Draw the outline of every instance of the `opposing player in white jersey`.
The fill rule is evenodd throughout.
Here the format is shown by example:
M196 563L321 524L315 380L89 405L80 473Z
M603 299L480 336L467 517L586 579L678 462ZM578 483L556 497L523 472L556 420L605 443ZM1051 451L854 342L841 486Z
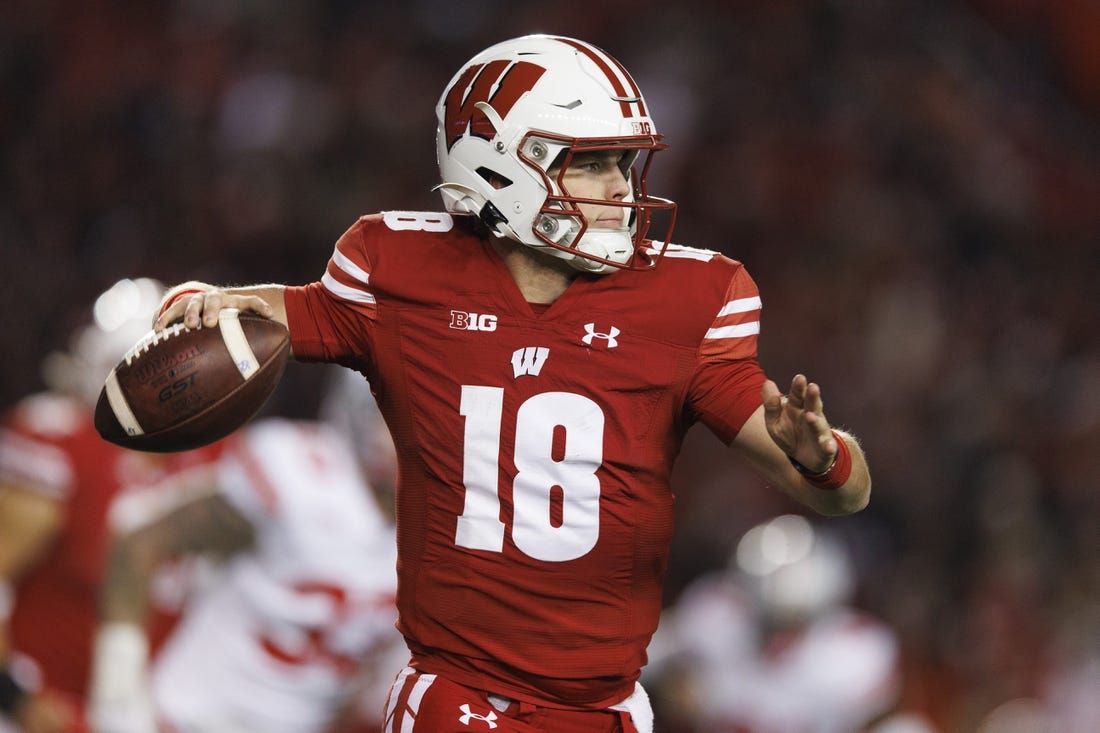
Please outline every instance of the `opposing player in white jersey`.
M665 614L649 648L651 663L643 675L662 708L692 730L710 733L857 733L892 711L898 692L898 640L886 624L848 605L855 579L849 556L837 538L824 533L801 516L783 515L753 528L741 539L730 570L697 580Z
M362 673L376 663L384 668L374 710L379 720L396 653L407 660L408 652L395 628L396 554L389 489L369 487L348 433L326 424L267 418L242 431L228 447L218 475L218 489L179 508L161 520L117 539L102 596L103 624L99 632L93 678L93 722L96 730L113 733L133 733L169 730L191 733L228 733L250 731L306 733L328 730L342 709L357 702ZM143 623L150 571L170 556L207 551L228 556L222 572L189 610L149 669ZM383 425L375 428L388 439Z
M217 444L191 452L167 454L140 453L105 443L94 429L93 411L104 379L121 354L149 331L148 309L160 301L164 286L149 278L121 279L99 295L63 350L48 354L43 362L44 391L25 396L0 417L0 733L68 733L86 731L83 719L96 617L96 602L107 544L117 522L149 521L165 504L186 494L190 486L208 484L207 473L220 448ZM175 618L174 599L159 593L169 585L159 582L150 613L150 643L154 649ZM120 514L113 510L122 501L127 509Z

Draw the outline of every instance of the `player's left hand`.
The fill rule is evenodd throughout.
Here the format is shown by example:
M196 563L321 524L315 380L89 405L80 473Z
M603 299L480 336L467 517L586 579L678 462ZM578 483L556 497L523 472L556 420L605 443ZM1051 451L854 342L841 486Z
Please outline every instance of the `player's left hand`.
M789 393L782 395L774 381L768 380L762 390L766 427L773 441L789 456L812 472L824 472L831 464L838 448L829 424L824 414L820 387L815 383L809 382L805 375L799 374L793 378Z

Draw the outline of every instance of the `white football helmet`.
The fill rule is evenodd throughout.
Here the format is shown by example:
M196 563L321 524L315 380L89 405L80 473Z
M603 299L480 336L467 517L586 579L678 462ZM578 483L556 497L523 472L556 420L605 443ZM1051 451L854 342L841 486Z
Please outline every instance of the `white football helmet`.
M799 515L781 515L758 525L747 531L738 544L731 565L757 599L762 613L771 620L784 623L802 623L849 601L854 590L855 574L847 549L839 540Z
M645 181L653 153L666 147L656 129L637 84L621 64L601 49L579 40L549 35L530 35L498 43L475 56L451 79L437 104L437 153L442 182L439 186L447 212L476 214L495 235L508 238L563 259L581 271L603 274L619 269L648 269L656 265L670 237L677 207L673 202L648 195ZM631 184L632 194L613 202L572 197L562 184L562 174L575 154L609 150L626 151L620 166ZM622 226L614 229L590 228L579 207L580 202L622 207ZM659 231L652 237L649 230L656 225Z
M127 351L151 330L151 316L159 306L165 291L164 284L151 278L121 279L98 296L92 308L90 323L76 330L71 336L67 350L48 354L42 365L42 378L51 389L75 395L91 405L95 404L107 376Z

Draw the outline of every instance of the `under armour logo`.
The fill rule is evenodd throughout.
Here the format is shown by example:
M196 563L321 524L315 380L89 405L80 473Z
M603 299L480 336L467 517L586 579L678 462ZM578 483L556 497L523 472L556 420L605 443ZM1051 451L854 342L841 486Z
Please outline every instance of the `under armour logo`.
M609 349L617 347L617 336L622 332L617 327L611 326L607 333L596 332L594 323L585 324L586 335L581 338L585 344L591 346L594 339L605 339L607 342L607 348Z
M499 717L494 711L489 711L487 715L483 715L471 712L469 704L463 704L458 709L464 714L459 718L459 722L464 725L469 726L471 720L480 720L487 724L489 729L495 729L499 725L494 721Z

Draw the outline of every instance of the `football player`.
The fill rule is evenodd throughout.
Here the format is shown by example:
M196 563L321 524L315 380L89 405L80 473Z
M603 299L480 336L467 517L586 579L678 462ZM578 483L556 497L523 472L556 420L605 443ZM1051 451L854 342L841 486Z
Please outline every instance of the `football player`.
M645 181L654 155L665 147L638 84L616 59L588 42L537 34L508 40L475 55L450 80L435 107L443 212L390 211L361 217L341 236L320 280L307 285L224 288L192 281L172 289L159 312L158 323L214 324L222 307L253 311L288 325L296 359L340 363L367 375L398 447L400 472L397 496L400 625L412 652L412 664L398 675L389 698L387 731L646 731L652 713L638 680L648 642L657 625L673 518L670 472L687 429L700 421L779 489L823 514L849 514L867 505L871 481L863 454L853 435L831 427L823 412L821 388L800 373L783 395L756 360L762 300L743 264L715 252L671 243L676 204L649 194Z
M105 733L155 733L160 730L212 733L252 732L319 733L330 731L338 716L346 725L360 709L374 713L373 730L379 730L382 704L392 673L392 660L408 661L408 651L395 627L396 555L392 517L392 446L364 380L348 371L356 383L340 380L328 399L355 413L354 429L338 431L326 423L265 418L230 439L216 478L217 489L192 499L156 520L115 539L102 592L102 623L97 638L92 687L93 729ZM151 666L145 628L147 600L155 568L173 557L200 553L223 559L223 567L209 587L198 593ZM368 484L360 460L369 464L378 484ZM365 706L358 696L374 701Z
M847 548L838 537L800 515L782 515L755 526L741 538L726 570L705 575L693 582L664 615L649 648L649 662L643 678L670 716L694 731L766 731L770 733L852 733L865 730L894 710L900 687L899 641L894 631L882 621L850 605L858 581Z
M163 286L152 279L121 280L96 298L89 323L75 331L68 350L50 355L44 362L44 378L50 390L24 398L0 421L0 730L15 723L25 733L81 730L96 612L96 598L109 533L126 523L147 520L167 502L206 482L205 473L219 448L215 446L195 452L160 455L137 453L105 443L94 430L93 410L105 377L122 355L150 329L148 311L161 301ZM154 615L155 641L162 637L172 614Z

